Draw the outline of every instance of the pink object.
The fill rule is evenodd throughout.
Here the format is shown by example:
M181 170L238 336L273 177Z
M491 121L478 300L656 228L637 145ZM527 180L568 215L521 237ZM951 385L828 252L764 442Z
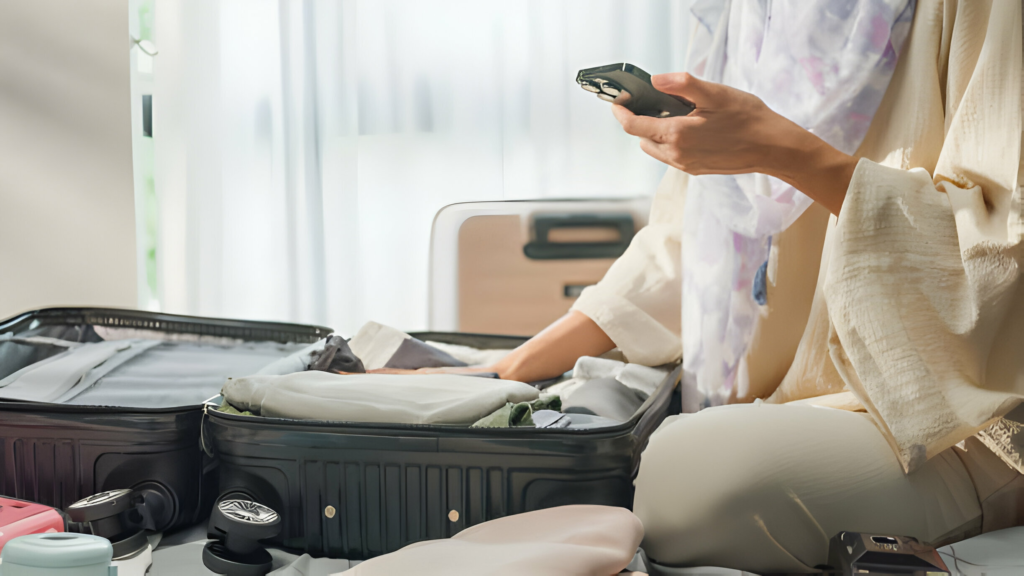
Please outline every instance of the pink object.
M43 533L64 532L65 528L64 520L60 513L51 507L35 503L3 497L0 497L0 551L9 540L25 535Z

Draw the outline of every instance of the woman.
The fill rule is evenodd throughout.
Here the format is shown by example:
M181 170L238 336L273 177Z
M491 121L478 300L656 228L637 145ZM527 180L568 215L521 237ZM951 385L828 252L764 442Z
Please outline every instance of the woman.
M718 565L761 572L801 572L826 562L828 539L842 530L907 535L935 545L1023 522L1024 494L1021 460L985 432L1024 397L1024 298L1018 277L1024 250L1024 205L1021 201L1021 1L966 1L734 2L696 2L690 74L656 75L655 87L695 102L696 111L686 118L647 119L615 105L615 116L647 153L670 166L656 196L650 222L598 286L586 290L571 312L492 368L505 378L533 382L568 370L578 357L620 348L630 361L655 365L681 358L707 405L730 404L675 418L656 432L643 455L633 507L647 530L643 547L660 566Z

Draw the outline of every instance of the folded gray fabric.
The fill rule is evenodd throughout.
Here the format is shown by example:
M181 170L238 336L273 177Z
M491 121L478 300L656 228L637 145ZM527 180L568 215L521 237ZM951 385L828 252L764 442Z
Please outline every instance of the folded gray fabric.
M631 418L647 398L646 394L625 385L614 378L607 377L591 380L583 384L574 391L569 399L563 402L562 411L571 414L575 413L596 415L623 422Z
M368 374L341 375L315 371L308 371L282 376L253 376L228 380L221 391L226 401L240 411L248 411L262 416L310 420L418 424L469 425L508 403L528 402L539 398L539 392L529 385L511 381L442 374L408 375Z
M398 330L373 322L367 322L348 343L355 356L359 358L367 371L383 368L410 369L463 366L468 365L449 354L412 337Z
M552 410L539 410L532 413L532 418L536 428L566 428L570 426L571 422L571 418L566 414Z

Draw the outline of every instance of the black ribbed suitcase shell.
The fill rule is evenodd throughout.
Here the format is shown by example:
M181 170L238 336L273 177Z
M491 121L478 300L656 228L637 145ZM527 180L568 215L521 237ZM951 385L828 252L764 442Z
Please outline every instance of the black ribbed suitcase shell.
M132 488L152 491L164 497L174 510L165 529L192 524L205 517L213 503L216 480L210 473L216 465L199 447L203 409L201 405L149 409L62 405L47 403L0 401L0 494L53 506L62 509L84 497L115 488ZM106 326L233 338L250 341L314 342L330 333L328 328L268 322L255 322L202 318L128 310L85 308L51 308L21 314L0 323L0 334L49 336L72 340L85 335L89 326ZM0 378L8 376L0 370Z
M567 504L599 504L631 508L634 477L649 436L668 414L680 372L678 368L665 379L629 422L613 427L590 430L516 428L504 429L304 421L225 414L207 405L203 434L204 448L220 459L220 496L239 495L270 506L283 516L283 530L274 542L313 555L360 560L387 553L417 541L449 537L470 526L507 515ZM419 339L484 348L512 348L525 340L520 338L441 333L419 333Z

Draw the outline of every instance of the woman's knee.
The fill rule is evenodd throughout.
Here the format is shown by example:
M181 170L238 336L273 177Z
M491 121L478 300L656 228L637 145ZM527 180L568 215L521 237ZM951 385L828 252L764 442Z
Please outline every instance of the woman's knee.
M755 538L761 530L753 501L766 501L771 488L760 481L758 449L743 432L742 418L749 414L749 407L729 407L711 410L676 420L656 433L643 454L636 484L634 511L645 526L645 550L659 562L677 565L706 563L735 542Z
M770 566L786 571L798 571L825 561L829 536L801 497L801 481L820 475L814 468L824 460L822 453L835 451L840 438L856 435L861 428L870 432L871 424L858 415L810 408L767 405L743 405L711 409L674 421L656 433L644 453L636 486L634 510L645 526L645 550L656 560L669 565L720 565L724 561L761 567Z

